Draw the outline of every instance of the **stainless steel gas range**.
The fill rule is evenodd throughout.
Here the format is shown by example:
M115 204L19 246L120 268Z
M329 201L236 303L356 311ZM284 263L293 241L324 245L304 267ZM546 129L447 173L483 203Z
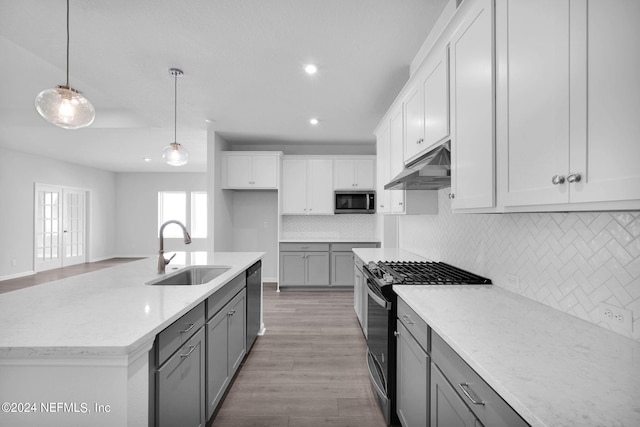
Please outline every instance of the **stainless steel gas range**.
M363 270L367 280L367 365L371 381L386 421L388 425L400 424L396 414L396 353L395 326L397 298L392 286L423 285L464 285L491 284L491 280L485 278L442 262L384 262L366 264Z

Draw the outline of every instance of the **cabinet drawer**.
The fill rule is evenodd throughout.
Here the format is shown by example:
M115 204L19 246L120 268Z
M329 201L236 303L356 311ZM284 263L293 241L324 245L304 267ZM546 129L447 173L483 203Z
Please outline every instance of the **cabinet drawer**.
M398 321L406 328L425 351L429 352L429 326L400 298L397 299L398 304L397 315Z
M206 319L208 320L212 317L240 291L246 286L246 272L244 271L226 284L212 295L206 300Z
M204 325L205 317L205 305L203 301L197 306L187 313L164 330L158 336L158 365L160 365L189 339L200 327Z
M297 251L301 252L316 251L329 251L329 243L280 243L280 252L287 252L291 251L295 252Z
M377 248L377 243L374 242L370 243L331 243L331 251L352 251L353 248Z
M434 362L452 385L456 392L469 407L483 425L499 427L523 427L528 425L469 365L468 365L436 332L431 333L431 355Z

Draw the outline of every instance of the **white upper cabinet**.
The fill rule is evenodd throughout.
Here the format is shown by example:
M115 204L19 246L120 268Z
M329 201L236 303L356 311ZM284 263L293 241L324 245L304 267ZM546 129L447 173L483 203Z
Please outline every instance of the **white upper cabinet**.
M432 52L418 73L413 84L409 88L403 102L404 116L404 162L409 163L435 147L449 137L449 102L448 61L446 48L442 48L440 51Z
M492 0L480 0L473 3L464 20L450 39L451 80L451 120L452 124L451 141L452 182L450 195L452 209L489 208L495 205L495 166L494 109L494 29ZM441 82L442 87L446 86L446 82Z
M390 125L388 119L380 127L376 134L377 172L377 204L376 213L389 213L391 210L390 200L392 191L383 188L391 180L389 157L390 159Z
M390 174L388 182L399 174L404 169L403 154L403 119L402 108L398 108L391 112L390 125L390 153L384 160L389 164ZM390 213L405 213L405 190L386 190L390 192Z
M222 188L227 189L278 189L281 152L222 152L222 174L223 184Z
M575 180L570 186L570 202L612 201L640 199L640 0L591 0L571 5L571 37L582 41L586 48L572 54L571 95L571 133L567 182L572 175L581 177L580 181ZM572 48L578 43L572 43Z
M374 158L369 159L338 159L334 160L334 188L337 190L371 190L375 189L375 169Z
M333 169L333 159L311 159L295 158L286 158L282 161L283 167L282 194L282 215L308 215L333 214L333 183L332 179Z
M637 45L640 38L640 2L635 0L585 1L549 0L532 2L520 0L497 0L498 103L498 184L500 205L506 206L548 206L548 210L597 209L635 207L639 205L608 205L601 202L627 202L640 200L640 145L637 141L640 130L638 115L640 108L640 50ZM575 204L599 202L582 207Z

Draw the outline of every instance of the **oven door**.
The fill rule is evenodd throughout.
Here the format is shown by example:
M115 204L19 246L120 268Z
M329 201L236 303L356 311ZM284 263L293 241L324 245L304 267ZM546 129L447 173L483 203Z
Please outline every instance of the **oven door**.
M367 355L367 365L371 382L375 390L385 418L389 425L391 416L391 402L389 384L389 325L391 313L392 302L382 294L380 290L372 280L367 278L367 344L368 348Z

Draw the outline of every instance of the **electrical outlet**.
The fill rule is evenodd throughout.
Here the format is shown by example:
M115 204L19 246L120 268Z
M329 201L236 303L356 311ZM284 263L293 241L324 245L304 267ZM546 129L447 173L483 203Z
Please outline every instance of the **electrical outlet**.
M520 283L519 276L512 274L506 274L506 278L507 286L508 289L514 291L520 291Z
M633 325L633 315L632 311L605 303L599 303L598 309L601 321L615 331L619 333L629 334L632 333Z
M11 266L13 267L17 266L17 261L16 259L12 259L11 262Z

